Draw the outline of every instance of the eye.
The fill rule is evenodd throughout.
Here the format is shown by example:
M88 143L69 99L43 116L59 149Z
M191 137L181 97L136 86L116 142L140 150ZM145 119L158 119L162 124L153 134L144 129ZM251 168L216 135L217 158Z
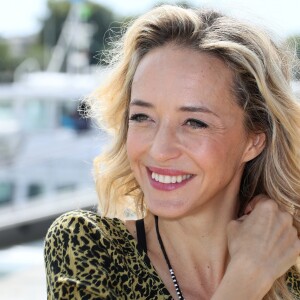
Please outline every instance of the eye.
M150 120L150 119L146 114L138 113L136 114L132 114L129 118L130 121L141 122Z
M199 120L195 119L189 119L183 124L189 126L194 129L203 128L208 128L208 125L205 123Z

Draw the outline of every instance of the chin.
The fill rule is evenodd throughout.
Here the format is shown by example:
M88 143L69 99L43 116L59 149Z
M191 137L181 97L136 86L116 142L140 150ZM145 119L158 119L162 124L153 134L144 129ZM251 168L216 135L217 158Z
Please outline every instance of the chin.
M156 215L162 218L169 219L178 219L188 214L188 210L183 204L183 203L178 202L175 206L173 201L170 205L170 203L165 203L163 206L161 202L157 205L152 203L148 205L148 202L147 204L148 210L151 214Z

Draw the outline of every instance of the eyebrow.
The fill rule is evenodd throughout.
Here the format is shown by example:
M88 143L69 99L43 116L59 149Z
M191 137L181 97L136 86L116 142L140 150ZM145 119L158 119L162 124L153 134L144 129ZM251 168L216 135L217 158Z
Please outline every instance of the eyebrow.
M217 114L206 107L204 106L182 106L177 110L184 112L198 112L209 113L214 115L219 118L219 117ZM154 105L146 101L138 99L135 99L130 102L130 106L136 106L148 108L154 108Z
M130 106L136 106L150 108L154 108L154 105L148 102L138 99L135 99L130 102Z

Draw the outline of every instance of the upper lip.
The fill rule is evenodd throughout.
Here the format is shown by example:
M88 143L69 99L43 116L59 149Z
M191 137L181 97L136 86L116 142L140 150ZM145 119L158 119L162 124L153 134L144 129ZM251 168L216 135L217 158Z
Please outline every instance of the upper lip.
M174 169L170 169L154 167L147 167L149 171L162 175L175 176L186 175L190 175L191 173L186 172L179 170Z

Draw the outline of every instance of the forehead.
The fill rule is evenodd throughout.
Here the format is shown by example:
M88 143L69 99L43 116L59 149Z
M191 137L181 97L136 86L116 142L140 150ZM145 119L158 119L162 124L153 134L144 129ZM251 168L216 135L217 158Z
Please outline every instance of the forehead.
M220 59L210 54L196 51L192 49L171 45L168 45L151 50L140 62L133 78L131 98L141 98L147 101L162 101L170 103L176 100L189 104L189 102L198 102L198 104L204 104L212 108L219 102L235 104L235 98L232 91L233 83L233 71Z

